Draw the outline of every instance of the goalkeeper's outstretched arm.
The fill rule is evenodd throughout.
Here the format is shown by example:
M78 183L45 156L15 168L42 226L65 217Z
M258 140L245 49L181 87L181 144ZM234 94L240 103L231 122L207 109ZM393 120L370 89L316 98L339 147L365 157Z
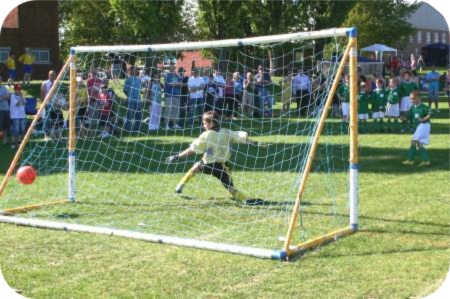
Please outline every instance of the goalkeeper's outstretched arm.
M190 148L187 148L187 149L175 155L171 156L167 158L166 157L166 162L169 163L169 164L174 162L181 158L185 158L193 154L194 154L194 150L193 152Z

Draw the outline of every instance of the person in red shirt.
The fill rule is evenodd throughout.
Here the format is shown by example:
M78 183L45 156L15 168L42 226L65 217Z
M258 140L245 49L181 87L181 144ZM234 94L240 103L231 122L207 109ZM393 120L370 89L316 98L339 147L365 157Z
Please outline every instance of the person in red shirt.
M104 129L100 135L101 138L108 138L113 134L114 130L114 126L116 119L115 114L113 110L113 106L115 95L114 91L111 89L104 89L99 95L98 100L100 104L99 106L103 107L100 113L100 125L104 124Z
M91 136L95 134L95 128L97 127L101 112L103 108L104 101L99 101L99 97L102 90L107 88L107 83L101 78L99 78L97 70L93 69L90 73L87 82L86 82L88 94L88 106L85 124L82 128L80 132L80 136Z

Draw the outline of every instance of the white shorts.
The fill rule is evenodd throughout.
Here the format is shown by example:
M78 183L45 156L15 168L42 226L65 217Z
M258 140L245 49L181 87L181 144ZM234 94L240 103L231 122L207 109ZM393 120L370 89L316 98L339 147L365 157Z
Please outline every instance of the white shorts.
M400 112L408 112L410 110L411 106L411 101L409 96L404 96L406 97L402 97L400 103Z
M412 140L417 141L423 144L429 144L430 130L431 127L429 122L425 123L420 123L417 127L412 138Z
M372 118L375 119L380 118L384 118L384 112L380 111L376 112L372 112Z
M358 114L358 120L367 120L369 118L367 113L365 114Z
M342 102L341 104L342 114L344 116L349 116L349 112L350 104L346 102Z
M392 104L388 103L386 107L386 116L389 117L399 117L399 104Z

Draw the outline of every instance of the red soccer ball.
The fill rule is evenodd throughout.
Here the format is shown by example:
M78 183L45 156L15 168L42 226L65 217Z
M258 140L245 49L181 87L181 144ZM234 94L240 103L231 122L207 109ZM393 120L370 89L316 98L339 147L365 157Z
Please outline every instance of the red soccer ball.
M16 177L20 183L25 185L32 184L36 178L37 174L35 170L32 166L24 166L19 168L16 174Z

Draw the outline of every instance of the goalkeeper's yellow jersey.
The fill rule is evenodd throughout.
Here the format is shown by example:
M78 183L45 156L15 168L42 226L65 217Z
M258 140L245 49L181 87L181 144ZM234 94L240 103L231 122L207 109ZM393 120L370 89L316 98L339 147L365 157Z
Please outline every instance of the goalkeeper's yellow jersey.
M228 161L231 156L231 147L230 147L232 143L248 143L248 136L247 132L239 131L233 131L226 129L220 128L222 129L216 130L214 129L203 132L198 138L191 143L190 149L197 154L203 154L202 161L207 164L218 162L224 162Z

